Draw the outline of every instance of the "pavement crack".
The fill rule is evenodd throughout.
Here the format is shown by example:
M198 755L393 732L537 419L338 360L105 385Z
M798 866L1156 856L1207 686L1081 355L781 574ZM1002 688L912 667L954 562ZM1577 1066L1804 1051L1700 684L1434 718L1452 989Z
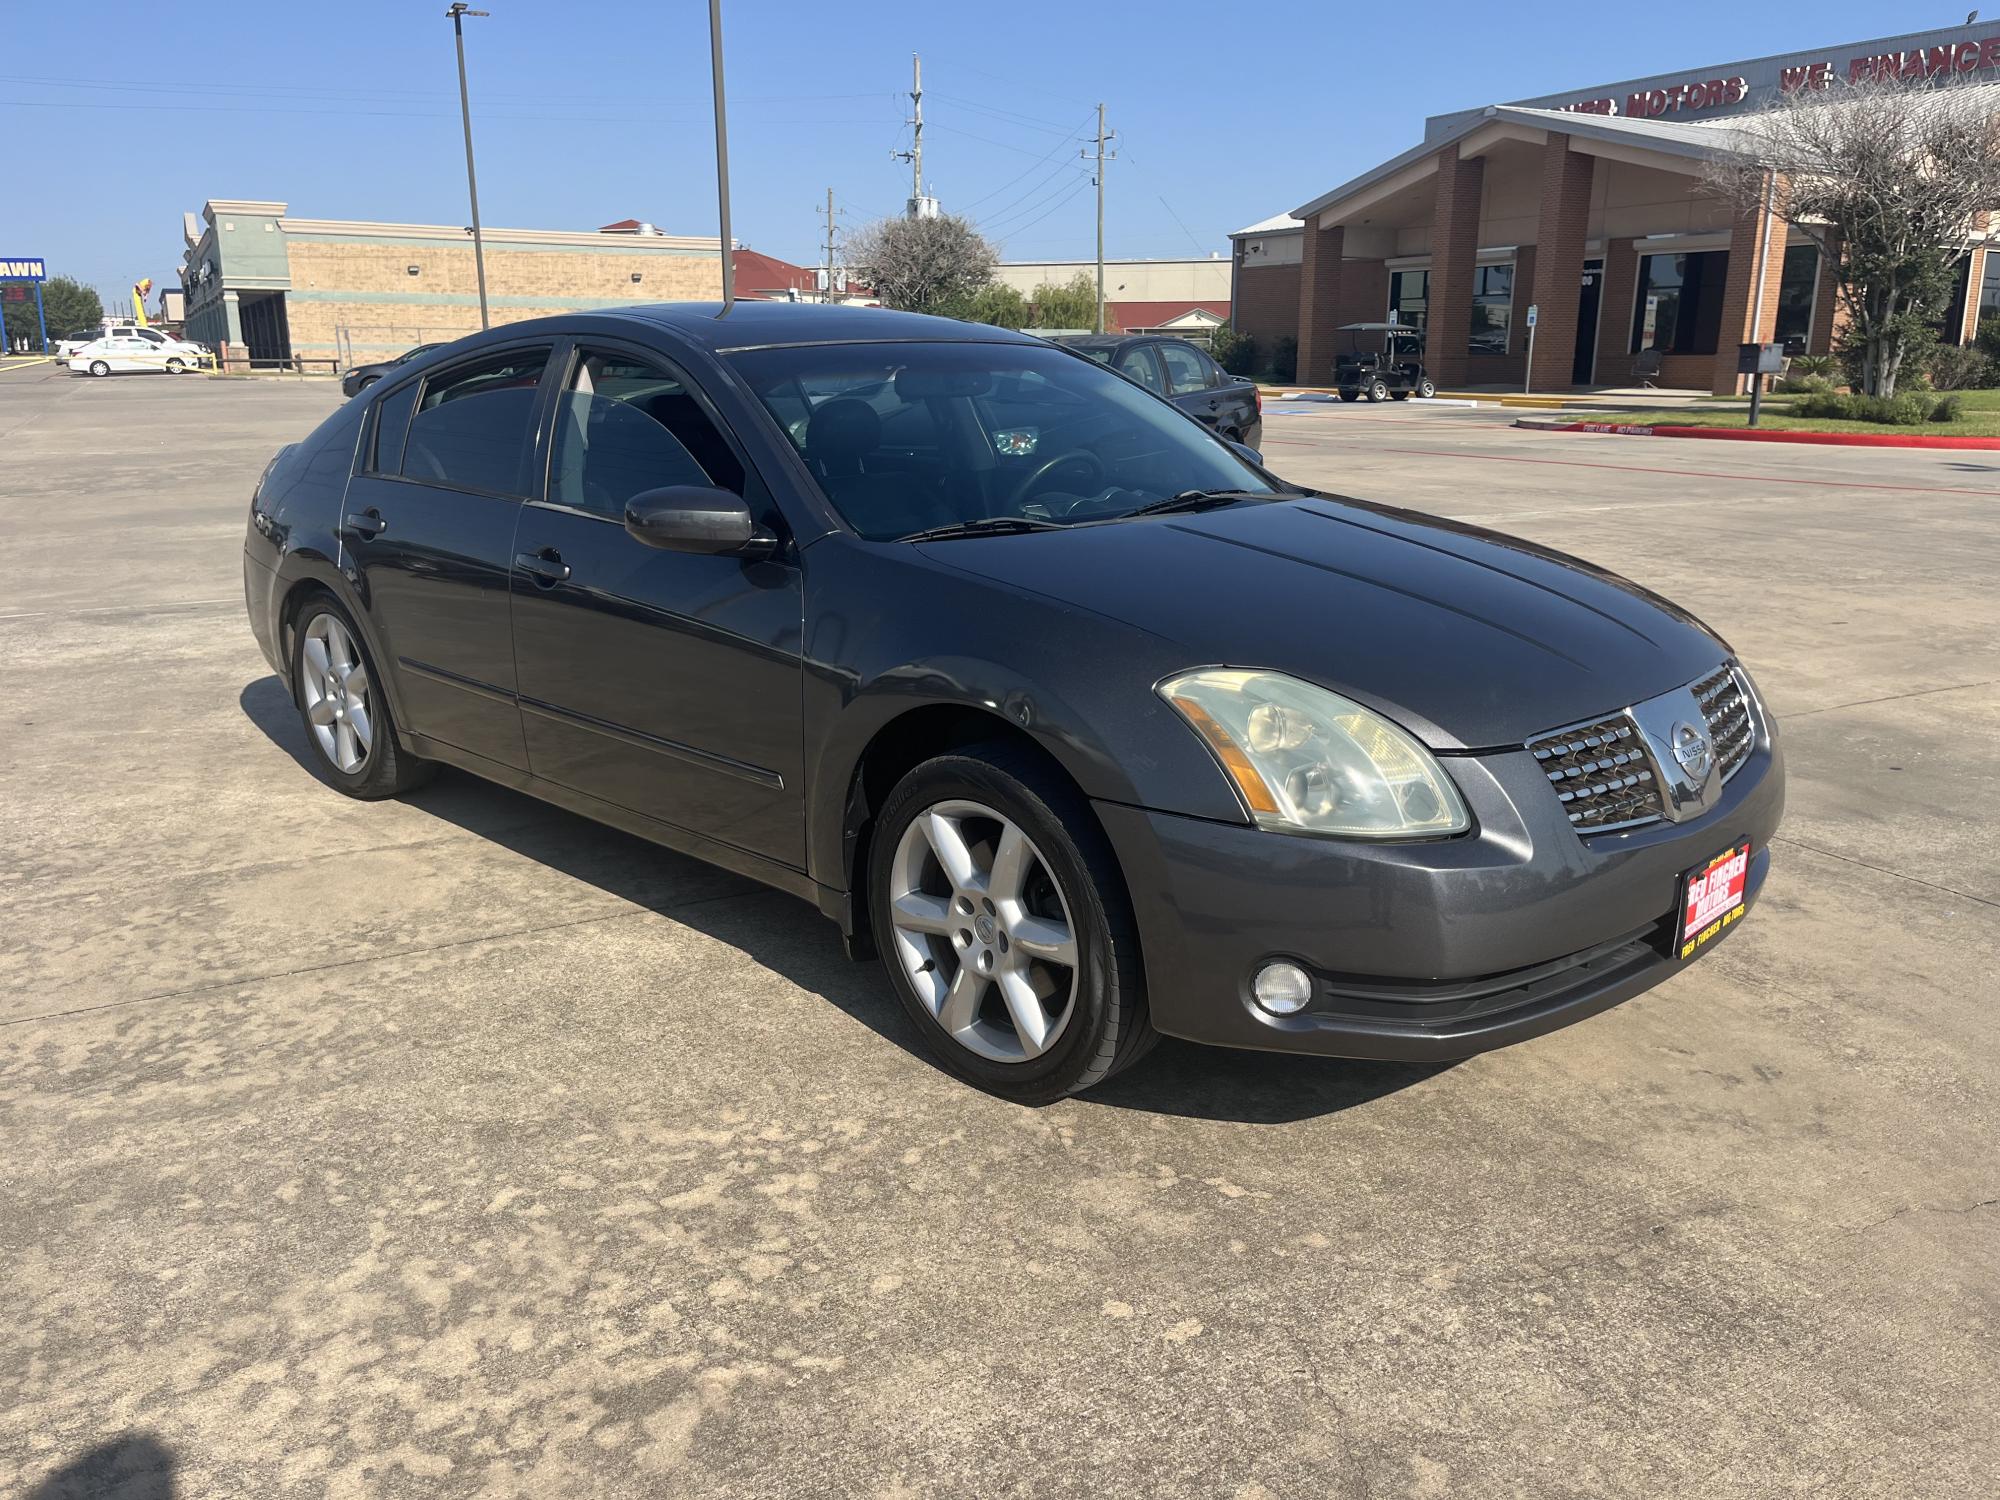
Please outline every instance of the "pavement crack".
M1778 717L1781 725L1797 719L1835 712L1856 707L1895 702L1917 697L1972 690L1978 688L2000 685L2000 679L1989 679L1971 683L1917 690L1880 697L1854 701L1815 709L1787 713Z
M421 955L601 923L621 921L653 915L669 917L689 909L770 894L762 888L688 900L661 907L643 907L632 911L605 913L563 921L481 934L455 940L372 953L355 958L262 973L249 974L178 989L66 1010L37 1013L0 1021L0 1030L35 1022L71 1018L117 1009L192 998L224 990L354 967L387 960Z
M1960 1206L1917 1204L1904 1206L1880 1218L1851 1228L1848 1233L1861 1234L1874 1230L1903 1217L1913 1214L1935 1214L1951 1216L1966 1216L1979 1210L2000 1205L2000 1197L1991 1197Z
M1860 867L1990 908L2000 909L2000 902L1965 891L1926 880L1868 861L1811 845L1787 835L1775 835L1770 842L1774 844L1786 844L1825 857Z

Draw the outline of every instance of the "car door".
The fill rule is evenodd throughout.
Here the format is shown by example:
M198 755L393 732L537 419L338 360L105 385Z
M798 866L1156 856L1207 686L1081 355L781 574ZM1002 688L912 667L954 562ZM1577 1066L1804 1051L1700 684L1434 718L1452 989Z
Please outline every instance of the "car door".
M1169 399L1177 406L1211 427L1219 426L1221 395L1210 375L1211 367L1200 351L1184 341L1176 339L1162 339L1156 347L1166 375Z
M788 545L764 559L669 552L639 542L622 525L626 502L643 491L673 485L713 485L742 495L763 524L783 536L783 523L771 496L706 397L678 365L640 346L592 337L571 347L553 414L545 494L522 510L513 576L514 645L529 761L534 775L785 865L804 867L800 571Z
M516 522L541 466L540 430L546 371L555 343L547 338L488 349L392 387L376 400L359 470L349 482L343 516L343 547L378 644L378 668L392 674L405 729L512 768L528 769L516 693L509 590Z
M112 339L108 359L113 370L131 372L163 367L163 361L157 358L150 345L134 337L123 336Z

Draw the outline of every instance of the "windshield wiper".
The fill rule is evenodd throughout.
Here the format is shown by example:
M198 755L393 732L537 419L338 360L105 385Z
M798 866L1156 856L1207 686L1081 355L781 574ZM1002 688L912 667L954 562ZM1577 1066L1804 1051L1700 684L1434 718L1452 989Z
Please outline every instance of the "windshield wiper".
M916 542L958 538L1010 534L1058 529L1069 529L1066 523L1032 517L1001 516L971 519L908 534L895 539L901 542Z
M1163 499L1148 503L1123 514L1125 518L1159 514L1193 512L1247 500L1262 501L1278 498L1280 492L1233 489L1189 489Z

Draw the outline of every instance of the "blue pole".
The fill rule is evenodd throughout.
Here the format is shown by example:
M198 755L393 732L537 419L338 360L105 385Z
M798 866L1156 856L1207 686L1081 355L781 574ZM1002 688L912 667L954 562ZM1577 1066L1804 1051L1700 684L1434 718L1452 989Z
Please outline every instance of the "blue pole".
M42 281L34 282L38 323L41 340L41 352L46 356L49 351L49 346L43 300Z

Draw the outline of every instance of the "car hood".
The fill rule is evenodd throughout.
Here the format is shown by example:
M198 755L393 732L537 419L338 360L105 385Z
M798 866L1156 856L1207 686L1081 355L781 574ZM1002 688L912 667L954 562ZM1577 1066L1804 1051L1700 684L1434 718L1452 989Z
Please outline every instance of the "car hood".
M1382 506L1324 496L1049 532L923 544L931 560L1116 619L1173 643L1186 668L1214 665L1275 670L1331 688L1391 716L1435 749L1476 749L1518 745L1540 733L1623 707L1692 681L1724 660L1729 648L1687 612L1638 586L1580 560L1501 534Z

